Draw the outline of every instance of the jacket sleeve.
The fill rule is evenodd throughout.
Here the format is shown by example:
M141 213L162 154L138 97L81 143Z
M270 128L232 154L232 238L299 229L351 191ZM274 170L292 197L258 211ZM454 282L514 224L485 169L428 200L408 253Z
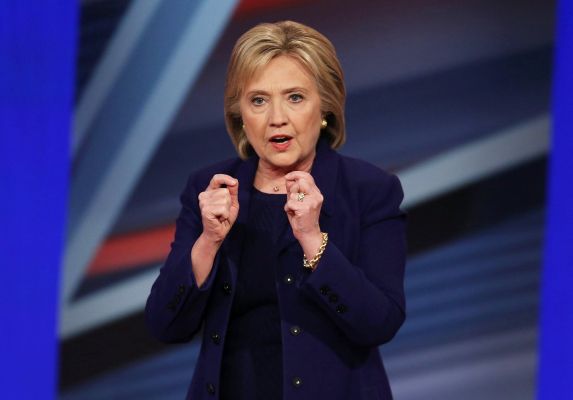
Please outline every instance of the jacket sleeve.
M392 175L381 184L375 185L376 190L369 205L362 210L357 262L353 265L333 242L329 242L316 268L302 284L301 289L329 315L351 341L359 345L368 346L376 346L391 340L405 320L405 303L403 286L406 250L405 223L405 215L399 207L403 197L402 187L397 177Z
M219 255L216 256L212 270L204 284L199 288L195 280L191 265L190 252L195 242L202 232L202 226L198 201L197 179L192 176L180 198L182 208L176 222L175 238L171 245L171 250L166 261L152 287L146 303L145 312L146 323L153 335L158 339L165 342L184 342L190 340L199 329L203 320L205 310L219 262Z

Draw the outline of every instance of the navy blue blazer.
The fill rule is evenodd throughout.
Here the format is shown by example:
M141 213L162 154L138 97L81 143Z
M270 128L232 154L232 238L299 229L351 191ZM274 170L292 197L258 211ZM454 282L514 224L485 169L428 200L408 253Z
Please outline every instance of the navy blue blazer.
M317 268L312 272L302 267L303 252L291 229L286 229L277 249L276 284L280 311L283 348L283 398L303 400L361 400L392 399L391 393L378 346L392 339L405 319L405 303L403 285L406 249L405 216L399 207L404 195L398 178L366 162L339 155L321 138L311 172L324 197L320 218L321 230L329 233L329 242ZM170 253L153 286L146 305L146 321L154 336L165 342L188 342L204 324L201 349L187 398L193 400L218 399L221 362L226 330L232 304L250 196L258 161L256 156L247 160L233 159L203 169L192 174L181 197L182 209L177 221L175 236ZM198 194L204 190L215 173L224 173L239 179L239 216L216 256L212 271L203 285L197 288L190 264L190 250L202 231Z

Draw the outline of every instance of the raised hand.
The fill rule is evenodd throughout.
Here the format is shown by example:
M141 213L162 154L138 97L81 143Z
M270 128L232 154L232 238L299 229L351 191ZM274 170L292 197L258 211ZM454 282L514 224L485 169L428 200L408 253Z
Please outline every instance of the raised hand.
M224 240L237 218L239 210L238 191L239 184L237 180L228 175L222 174L216 174L212 178L207 188L202 192L198 196L203 226L203 237L215 243L219 243Z
M200 193L198 197L203 227L203 231L193 246L191 252L191 259L192 269L198 286L201 286L207 278L212 268L215 257L218 250L237 218L239 210L238 193L239 182L230 176L223 174L216 174L212 178L206 190Z
M287 201L284 208L285 210L294 235L301 245L305 254L309 257L313 257L320 245L322 240L321 232L319 222L320 213L324 198L315 183L313 178L309 173L301 171L294 171L285 175L287 192Z

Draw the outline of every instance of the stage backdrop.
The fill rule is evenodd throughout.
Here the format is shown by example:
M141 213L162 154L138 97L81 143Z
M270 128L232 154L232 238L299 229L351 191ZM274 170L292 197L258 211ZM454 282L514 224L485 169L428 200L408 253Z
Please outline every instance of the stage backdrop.
M344 69L348 93L346 115L348 139L341 152L373 163L399 176L405 188L404 208L409 212L408 262L406 272L407 320L393 342L380 347L396 399L439 398L443 400L521 399L534 397L537 378L540 286L546 206L546 167L550 151L551 88L554 50L555 3L547 0L414 0L406 2L371 0L210 0L166 1L99 0L82 2L73 142L69 227L64 274L61 338L61 400L115 398L182 399L188 386L200 345L199 338L178 346L163 346L149 337L142 318L145 299L167 252L179 208L178 197L190 172L235 154L224 127L222 111L225 70L233 43L247 29L260 22L292 19L311 25L332 39Z

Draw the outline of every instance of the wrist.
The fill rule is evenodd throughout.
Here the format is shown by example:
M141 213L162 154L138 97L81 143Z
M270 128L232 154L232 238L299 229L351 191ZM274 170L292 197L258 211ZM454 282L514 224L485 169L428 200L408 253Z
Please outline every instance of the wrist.
M212 241L207 237L201 234L194 244L191 250L191 258L193 262L193 268L195 269L197 265L202 265L203 263L197 261L202 260L207 260L207 264L214 259L220 247L222 242Z
M328 234L324 232L320 232L320 241L318 245L313 248L316 249L311 252L304 250L303 265L306 268L313 270L315 269L325 250L328 242Z
M299 236L298 240L304 252L308 256L313 257L322 242L322 234L319 229L318 231L310 233L305 234L301 236Z
M210 240L202 234L195 242L191 250L190 258L192 271L194 275L197 286L201 287L207 278L211 270L217 253L220 247L221 243Z
M211 250L217 252L222 244L223 240L209 236L204 232L199 235L196 241L196 245L197 245L206 250Z

